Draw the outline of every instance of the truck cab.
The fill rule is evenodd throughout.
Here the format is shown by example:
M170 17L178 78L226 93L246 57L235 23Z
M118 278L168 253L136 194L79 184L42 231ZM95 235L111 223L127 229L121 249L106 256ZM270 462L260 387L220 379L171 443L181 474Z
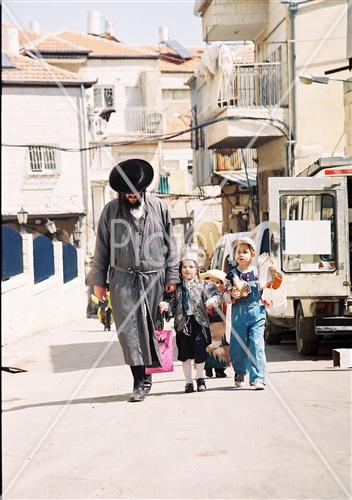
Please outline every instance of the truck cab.
M269 227L270 251L283 275L283 282L287 292L288 305L285 312L277 316L268 316L265 335L268 344L278 344L284 331L288 328L295 328L298 352L302 355L314 355L318 352L320 335L352 334L351 251L352 227L352 156L342 158L323 158L309 167L297 177L269 178L269 191L270 223Z

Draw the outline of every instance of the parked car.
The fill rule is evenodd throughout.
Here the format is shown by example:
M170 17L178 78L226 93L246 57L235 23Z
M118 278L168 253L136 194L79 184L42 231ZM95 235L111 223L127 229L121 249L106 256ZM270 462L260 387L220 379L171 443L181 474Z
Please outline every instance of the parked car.
M217 243L211 260L210 268L223 270L226 274L229 270L233 262L233 248L235 241L242 237L251 237L254 241L256 248L256 256L254 260L256 266L259 255L265 252L269 254L269 222L267 221L261 223L251 231L234 233L228 233L222 236Z
M210 266L211 269L218 269L223 271L227 274L229 271L233 261L233 246L236 240L237 240L241 237L249 236L252 234L249 232L239 232L237 233L228 233L222 236L218 241L214 250Z

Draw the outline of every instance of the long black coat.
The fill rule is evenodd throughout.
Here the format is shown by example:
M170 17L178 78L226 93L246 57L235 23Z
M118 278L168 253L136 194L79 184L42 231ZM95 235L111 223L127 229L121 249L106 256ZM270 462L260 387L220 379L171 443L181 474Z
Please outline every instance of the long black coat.
M127 208L116 200L111 201L104 207L98 226L93 266L88 279L91 285L106 286L108 273L113 314L125 361L128 365L160 366L160 355L155 333L155 325L158 315L158 306L163 294L165 283L179 283L177 250L172 234L171 219L168 209L159 199L147 196L145 204L146 214L142 238L139 242L132 215Z

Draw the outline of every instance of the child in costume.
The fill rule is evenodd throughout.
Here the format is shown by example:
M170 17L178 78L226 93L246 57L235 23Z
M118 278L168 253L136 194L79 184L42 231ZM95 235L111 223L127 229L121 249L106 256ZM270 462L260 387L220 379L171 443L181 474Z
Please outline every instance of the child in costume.
M245 237L237 241L234 248L234 257L236 264L230 271L226 277L231 282L230 294L232 302L230 353L231 361L235 374L235 387L242 387L247 370L249 371L249 383L256 390L261 390L265 388L265 380L266 360L264 348L264 332L266 317L265 307L261 298L262 291L258 279L258 270L252 263L255 253L255 244L251 238ZM278 273L274 265L269 268L273 281Z
M211 337L207 313L220 305L222 299L219 291L215 284L210 281L201 282L199 278L199 269L197 252L188 252L183 255L180 264L180 274L181 282L177 285L176 290L167 296L167 300L160 302L159 308L161 313L165 312L169 318L173 314L176 333L176 342L178 350L178 360L181 360L186 383L185 388L186 393L194 393L194 387L192 379L192 360L195 359L196 369L196 383L198 392L207 390L204 378L204 364L209 355L206 349L211 342Z
M220 307L220 311L215 311L209 315L210 328L212 340L212 343L206 348L210 355L205 364L205 373L207 377L213 377L213 369L215 372L215 376L218 378L226 377L225 369L229 364L229 348L225 338L225 325L224 318L226 314L226 310L224 308L225 303L222 303ZM212 281L218 288L222 295L225 291L226 272L216 269L211 269L200 275L201 279Z

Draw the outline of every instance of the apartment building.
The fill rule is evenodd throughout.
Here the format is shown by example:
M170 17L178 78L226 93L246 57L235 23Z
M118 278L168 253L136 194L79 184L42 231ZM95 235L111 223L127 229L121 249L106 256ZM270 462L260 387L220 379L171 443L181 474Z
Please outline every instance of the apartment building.
M306 86L299 80L299 76L307 73L322 75L333 66L337 67L346 59L347 3L321 0L306 2L247 0L205 0L196 2L196 10L202 18L203 38L208 44L208 51L218 44L218 57L211 77L203 80L198 76L193 84L193 92L197 124L212 121L199 135L195 150L195 178L198 185L209 183L221 183L225 198L235 192L230 204L223 202L224 230L240 230L238 220L243 214L243 209L251 211L251 220L257 223L268 218L268 205L267 180L269 176L296 175L319 157L343 154L346 138L344 131L343 85L316 86ZM244 42L253 44L253 62L236 62L239 45ZM246 202L238 188L237 176L245 171L247 180L248 206L243 206ZM250 189L250 161L249 154L257 168L256 188ZM225 64L220 59L221 52L231 52L232 58L222 58ZM219 163L230 165L224 173L219 170ZM231 176L235 182L229 186Z
M192 166L192 151L190 143L190 134L179 135L167 141L163 138L189 128L191 107L189 89L184 83L194 71L200 59L202 51L199 47L185 48L169 40L166 29L160 30L162 38L158 46L136 46L123 44L114 37L110 23L103 32L98 12L89 12L87 22L87 34L81 34L65 31L44 35L22 46L23 53L35 57L43 57L48 62L60 68L74 72L81 78L97 80L96 84L86 92L86 106L90 145L99 147L90 151L88 176L90 180L92 204L90 221L91 233L91 254L94 246L94 234L103 205L116 195L108 187L108 175L113 165L128 158L141 157L153 164L155 172L154 181L150 189L162 197L170 207L176 232L181 244L191 223L194 207L185 210L184 196L192 206L194 197L191 173ZM219 225L221 211L215 210Z

